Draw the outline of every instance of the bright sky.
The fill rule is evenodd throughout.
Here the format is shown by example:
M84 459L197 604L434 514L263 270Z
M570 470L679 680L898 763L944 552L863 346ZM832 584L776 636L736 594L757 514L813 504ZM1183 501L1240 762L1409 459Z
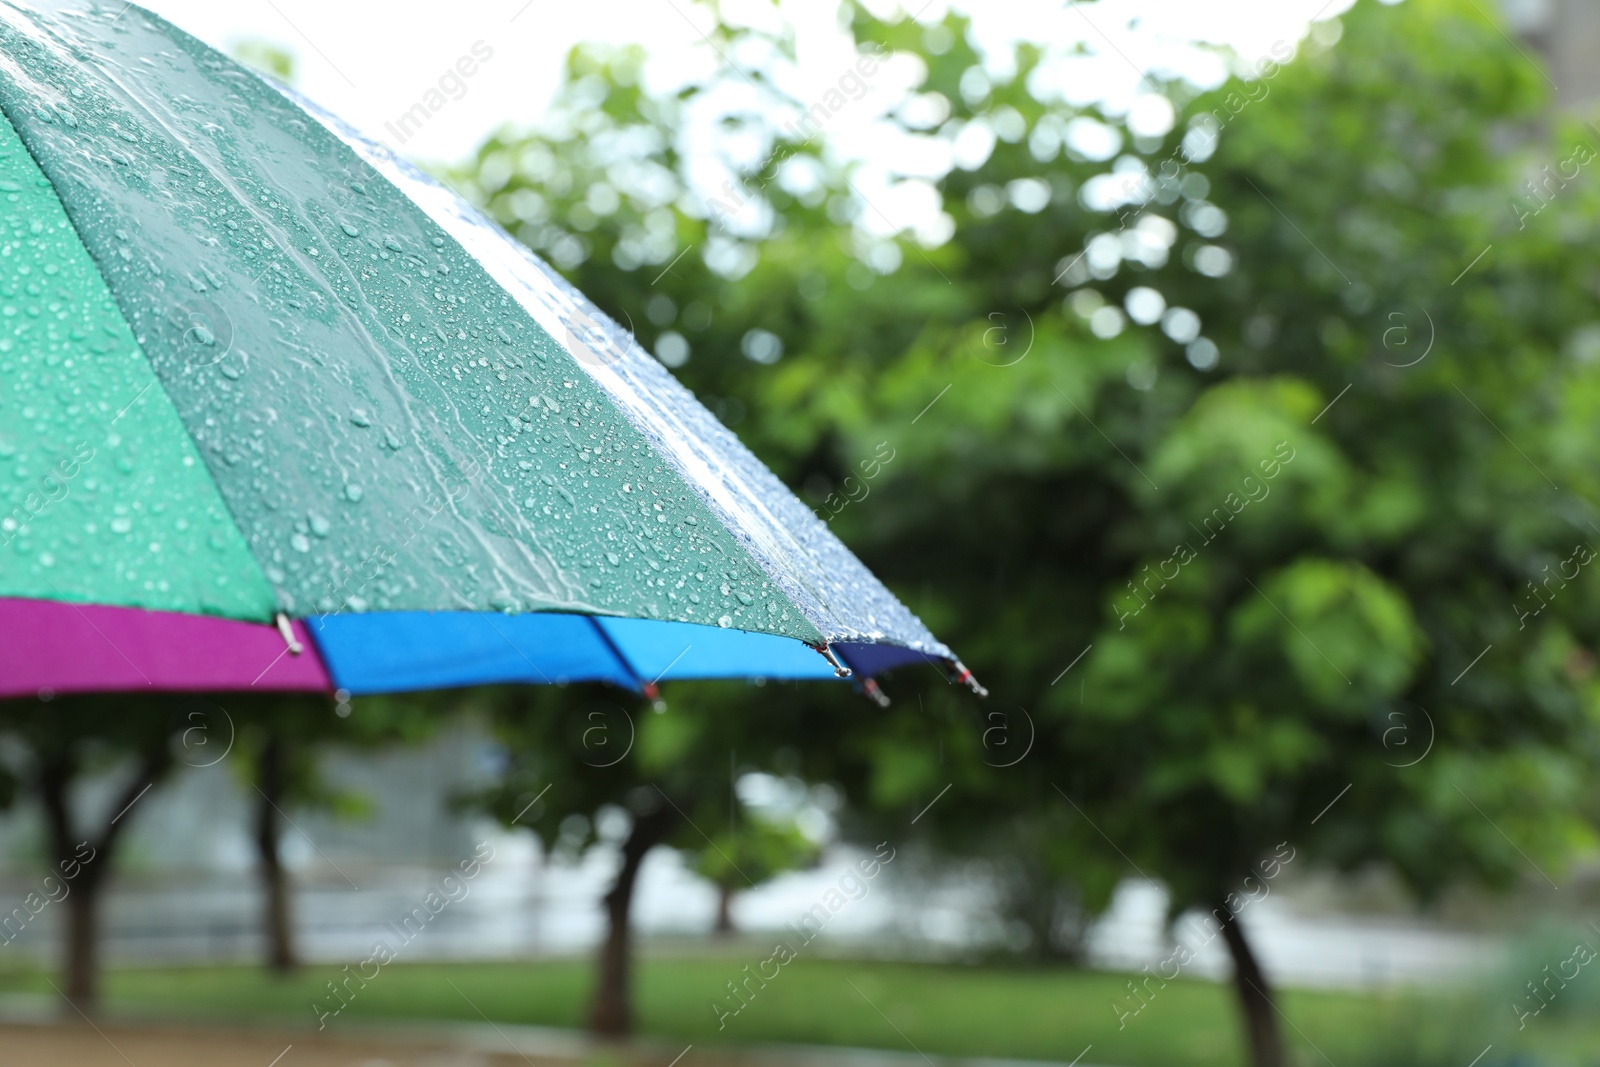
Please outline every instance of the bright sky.
M537 122L557 85L562 58L581 41L643 42L655 58L655 76L667 82L720 61L701 34L710 24L709 12L687 0L384 0L140 0L147 7L224 51L243 39L275 44L294 54L300 91L379 138L465 57L492 52L451 94L457 96L402 146L387 140L415 159L460 159L499 124ZM950 5L972 14L979 42L1024 38L1065 48L1084 40L1096 56L1073 66L1059 89L1070 98L1107 101L1119 113L1135 102L1141 71L1164 66L1202 83L1217 81L1224 71L1220 61L1193 47L1192 41L1228 45L1250 66L1268 54L1275 42L1298 42L1312 19L1329 19L1348 8L1353 0L1110 0L1070 5L1044 0L932 0L917 12L922 21L936 20ZM851 57L834 21L834 0L781 0L778 11L795 26L800 50L798 78L819 96L835 83ZM725 0L724 11L739 20L769 24L773 18L771 0ZM886 15L896 0L869 0L867 7Z

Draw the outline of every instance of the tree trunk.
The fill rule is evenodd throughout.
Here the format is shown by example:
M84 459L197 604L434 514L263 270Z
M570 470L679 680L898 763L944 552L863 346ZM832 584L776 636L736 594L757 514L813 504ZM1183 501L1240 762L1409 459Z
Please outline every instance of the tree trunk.
M292 973L298 966L291 914L291 890L280 853L281 830L279 808L285 796L285 744L279 736L270 735L258 755L257 775L261 798L257 805L256 842L262 886L265 892L263 926L266 941L268 970L281 975Z
M607 933L600 950L597 988L590 1016L590 1029L596 1034L615 1037L632 1033L631 988L631 935L630 920L631 902L638 873L646 853L665 838L677 820L676 810L669 807L658 807L652 811L635 816L629 835L622 848L622 862L612 887L604 899L607 922Z
M64 970L66 997L79 1009L89 1013L97 1006L99 991L99 894L100 880L85 870L71 885L69 896L65 900L67 907L66 940Z
M1234 983L1250 1047L1252 1067L1285 1067L1286 1055L1275 1007L1267 981L1237 919L1225 903L1215 906L1213 914L1227 916L1222 923L1222 932L1232 960Z
M92 1013L97 1006L99 990L99 908L101 891L108 882L112 849L135 804L170 765L171 755L165 748L144 753L135 777L118 797L108 822L98 834L78 839L69 805L69 789L80 765L70 750L40 754L34 785L45 815L50 854L56 863L51 873L62 880L69 892L63 901L66 911L62 955L63 994L81 1013Z
M94 1009L98 996L98 888L101 883L98 851L86 865L75 853L73 822L69 805L69 789L79 767L69 751L41 755L35 785L45 816L49 854L53 861L52 875L63 880L66 889L61 966L64 996L82 1011Z
M716 916L713 932L716 937L730 937L736 932L731 913L731 906L735 890L732 885L725 883L717 883L718 897Z

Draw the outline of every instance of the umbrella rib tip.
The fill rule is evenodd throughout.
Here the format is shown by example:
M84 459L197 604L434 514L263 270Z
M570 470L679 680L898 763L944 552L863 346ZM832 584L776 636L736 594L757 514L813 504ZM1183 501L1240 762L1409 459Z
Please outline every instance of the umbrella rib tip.
M811 647L825 658L833 668L836 678L847 679L853 677L854 673L851 668L845 666L833 651L830 644L825 642L819 645L811 645Z
M966 685L978 698L987 698L990 692L977 681L971 670L958 660L953 660L949 662L952 668L953 682L960 685Z
M304 645L296 638L289 619L285 613L279 612L275 618L276 626L286 645L289 653L293 655L300 655L304 650Z

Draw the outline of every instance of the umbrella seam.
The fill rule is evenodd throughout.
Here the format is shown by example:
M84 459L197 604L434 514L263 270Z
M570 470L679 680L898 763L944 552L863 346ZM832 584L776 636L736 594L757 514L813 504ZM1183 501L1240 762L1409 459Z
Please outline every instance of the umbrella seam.
M642 692L649 684L625 654L602 624L599 618L593 615L584 615L608 650L619 662L625 672L634 679L635 688Z
M152 379L173 409L174 419L206 473L206 479L238 536L262 586L272 593L274 607L258 618L243 618L217 613L215 617L270 624L276 609L277 591L266 575L264 567L251 548L248 537L206 464L198 443L173 403L171 397L117 297L117 292L92 249L66 201L56 189L54 180L39 157L34 152L23 129L6 105L0 93L0 115L14 132L23 152L48 183L48 191L58 205L87 261L109 297L118 317L127 328L135 348L149 369Z

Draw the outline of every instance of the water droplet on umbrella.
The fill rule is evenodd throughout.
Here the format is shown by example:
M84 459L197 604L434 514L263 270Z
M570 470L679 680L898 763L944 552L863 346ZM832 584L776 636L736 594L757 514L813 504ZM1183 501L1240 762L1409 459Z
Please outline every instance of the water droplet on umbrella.
M228 572L238 587L249 581L224 553L251 544L283 610L301 612L325 594L329 569L356 566L383 539L399 547L395 571L362 590L376 610L548 608L713 621L727 627L780 611L742 547L681 483L681 468L663 458L674 447L641 434L588 374L575 373L566 354L463 248L394 187L407 181L352 181L372 174L324 127L217 56L215 67L184 61L182 107L138 108L164 85L166 71L166 30L124 17L113 31L85 22L82 45L130 61L126 86L91 64L71 82L72 111L94 137L65 128L69 112L52 103L36 137L64 171L96 173L65 199L97 224L86 237L117 300L144 331L159 314L147 293L202 278L205 292L225 303L252 350L215 360L221 376L194 372L192 352L84 335L70 342L74 358L155 364L159 387L120 423L129 442L112 453L130 473L74 483L72 537L95 551L51 545L61 574L124 566L111 549L112 505L132 504L118 524L126 534L138 514L142 545L159 543L169 566L205 541L209 590ZM203 479L209 467L227 506L174 493L165 519L133 485L185 473ZM140 417L167 391L192 434L180 456L158 450ZM405 586L393 576L449 567L459 594ZM209 321L186 341L217 355L234 337L223 321ZM192 164L207 139L224 147L261 142L267 150ZM0 214L0 240L39 226L40 211ZM16 315L0 321L0 334L27 323L26 277L17 272ZM178 574L153 574L147 559L134 582L148 589ZM689 568L720 558L724 566L689 584ZM103 397L115 413L145 384ZM15 56L6 59L25 67L55 63L43 53ZM76 400L83 383L58 370L59 388ZM538 296L568 304L582 299L557 285ZM654 381L624 382L651 406ZM398 545L392 523L427 529ZM105 146L119 137L135 146L114 159ZM688 406L686 435L693 442L701 412ZM106 503L77 513L79 490ZM181 512L194 522L186 542L173 521ZM347 238L320 258L322 237ZM372 494L373 508L342 507ZM37 259L32 280L41 280L49 265ZM552 566L526 566L530 550ZM767 611L749 611L759 592Z

